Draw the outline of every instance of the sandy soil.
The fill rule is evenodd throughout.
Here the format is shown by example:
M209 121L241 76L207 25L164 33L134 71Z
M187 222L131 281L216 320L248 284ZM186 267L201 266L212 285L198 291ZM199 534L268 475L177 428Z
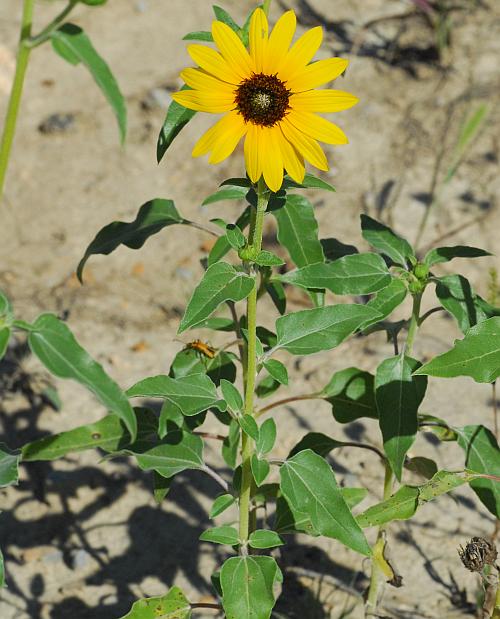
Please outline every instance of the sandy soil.
M176 326L190 292L202 273L200 264L209 240L203 232L174 227L151 239L139 253L124 249L89 261L85 288L77 283L73 270L96 231L114 219L132 220L140 204L153 197L171 197L186 217L204 222L217 215L236 218L239 206L226 204L202 209L201 200L225 178L242 174L242 153L213 170L205 161L190 159L192 144L210 119L197 118L184 132L159 167L155 161L156 140L171 90L179 86L178 72L188 61L181 35L210 25L211 9L206 0L120 0L98 10L79 8L71 19L84 27L117 76L128 102L130 131L125 149L120 147L112 113L84 69L68 66L45 45L32 58L0 223L0 286L10 295L19 316L30 320L43 310L66 314L76 337L124 387L147 375L164 372L182 344L175 340ZM333 168L326 177L338 187L335 195L312 194L324 238L333 236L364 249L357 219L362 211L385 220L413 241L436 163L444 150L444 169L465 116L485 101L490 107L488 122L430 220L423 245L447 235L443 244L467 243L498 251L499 193L500 6L496 0L483 1L475 11L455 12L452 46L438 63L432 34L421 19L391 19L410 10L408 3L388 0L277 0L273 9L295 7L302 27L324 23L327 33L322 55L338 54L350 58L351 68L339 87L357 94L362 103L339 118L352 143L331 153ZM0 596L1 619L113 619L126 613L135 597L160 594L176 582L194 599L211 597L209 574L224 559L224 551L195 541L208 522L206 509L219 490L210 479L193 474L180 475L170 496L160 508L153 503L150 478L125 460L100 462L98 453L84 453L52 465L40 464L23 467L21 485L0 493L0 543L6 557L8 587ZM403 618L470 617L478 583L460 565L455 548L472 535L490 535L494 522L466 488L425 507L412 522L391 526L389 537L405 587L387 589L384 599L385 615ZM282 617L361 617L361 607L339 584L361 593L366 585L369 566L335 542L298 537L282 553L282 563L289 568L286 591L278 605ZM37 397L45 374L35 361L25 358L12 390L5 389L0 407L4 441L14 448L40 435L99 419L104 411L80 387L57 380L63 408L56 412ZM380 334L351 341L329 354L316 355L294 364L290 392L299 393L322 386L335 370L354 364L371 371L392 348ZM431 381L424 409L457 425L491 422L491 390L467 380ZM278 453L285 454L308 429L377 441L376 428L372 422L336 427L326 403L303 404L282 409ZM0 9L0 113L3 118L13 67L20 11L19 0L3 0ZM376 457L343 450L333 461L340 481L370 487L370 502L380 498L381 472ZM421 359L446 350L459 333L453 321L437 316L424 324L415 352ZM484 297L488 293L488 268L499 266L495 257L439 267L441 274L459 269ZM438 445L422 435L411 452L435 458L441 467L462 467L462 454L454 444ZM42 132L38 129L53 113L74 118L65 131ZM240 22L254 4L251 0L227 0L224 5ZM43 25L59 7L60 2L39 2L36 19ZM217 453L209 444L206 458L225 474ZM299 565L325 578L310 578L293 571ZM210 336L214 346L224 343L224 334ZM272 325L272 312L265 308L263 324ZM292 308L304 301L295 293ZM425 308L433 306L430 293Z

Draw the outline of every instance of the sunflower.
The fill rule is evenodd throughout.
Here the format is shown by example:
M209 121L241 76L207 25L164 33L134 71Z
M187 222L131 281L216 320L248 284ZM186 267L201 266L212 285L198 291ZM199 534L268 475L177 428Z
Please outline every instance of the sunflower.
M283 14L270 34L267 18L263 10L258 7L252 15L249 31L249 50L246 49L238 35L225 23L215 20L212 25L213 39L219 51L202 45L188 45L188 53L199 68L187 68L181 72L181 77L189 88L173 94L174 101L191 110L225 115L204 134L195 146L192 155L196 157L210 153L209 163L214 164L220 163L232 154L241 139L245 138L244 149L246 168L249 177L254 184L263 176L266 184L273 191L279 191L283 181L284 169L294 181L302 182L305 174L305 160L321 170L329 170L326 156L318 141L338 145L348 143L347 137L341 129L316 113L344 111L359 101L354 95L336 90L315 88L338 78L345 70L349 61L339 58L332 58L311 62L322 42L322 27L316 27L306 32L290 48L296 27L296 16L292 10Z

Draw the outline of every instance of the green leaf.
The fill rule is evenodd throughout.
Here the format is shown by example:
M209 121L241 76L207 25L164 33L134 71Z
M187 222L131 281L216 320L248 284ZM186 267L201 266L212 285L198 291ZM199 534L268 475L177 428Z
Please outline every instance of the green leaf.
M159 163L174 140L180 132L196 114L196 111L188 109L174 101L173 100L167 111L166 117L159 135L157 145L157 162ZM189 89L187 86L183 86L181 90Z
M342 494L349 508L352 509L360 503L367 497L368 493L368 489L364 488L348 487L341 488Z
M127 394L130 398L135 397L144 397L161 398L167 400L185 416L193 416L216 405L219 401L215 386L209 376L201 374L192 374L176 379L163 375L147 378L140 381L127 390Z
M249 545L253 548L260 549L264 549L276 547L284 545L283 539L274 531L261 529L257 529L250 534L249 541Z
M348 423L364 417L378 419L378 414L374 392L374 377L369 373L354 367L350 367L335 373L328 384L323 388L319 395L332 404L332 412L335 419L340 423Z
M324 457L330 453L334 449L345 446L345 443L331 438L322 433L314 432L309 432L295 446L290 452L288 457L290 458L305 450L311 450L319 456Z
M188 431L182 430L171 424L171 428L161 441L139 441L122 451L135 457L139 467L143 470L154 470L164 477L169 478L185 470L199 470L204 468L203 455L203 442L200 436L195 435Z
M262 456L269 453L273 448L276 441L277 431L276 424L273 418L269 418L263 422L259 429L259 434L258 438L256 442L256 447L258 455Z
M248 297L255 283L254 278L238 271L228 263L219 262L209 267L194 292L189 302L179 327L178 334L197 325L210 316L220 304L229 300L236 302Z
M311 174L307 173L306 174L302 183L299 183L287 176L285 178L281 189L287 190L291 188L312 189L319 189L328 191L332 192L336 192L335 187L330 184L322 179Z
M233 527L226 525L215 527L204 531L200 536L199 540L220 544L234 546L239 545L239 535L237 530Z
M254 453L251 460L251 468L254 479L257 486L261 486L267 477L270 471L270 466L267 460L261 459Z
M244 247L246 243L246 239L239 227L233 224L228 224L226 227L226 235L227 240L231 247L237 251L243 247Z
M408 263L416 259L414 252L411 246L407 241L396 234L388 227L375 220L368 216L363 214L361 217L362 237L373 247L389 257L394 262L406 268Z
M11 329L8 327L0 328L0 360L3 358L7 350L10 339L11 333Z
M378 313L364 305L356 304L344 304L299 311L276 319L277 339L276 349L284 349L293 354L303 355L315 353L324 350L329 350L337 346L368 320L377 317Z
M264 361L263 365L265 368L273 378L282 384L287 385L289 381L288 377L288 373L287 369L285 365L279 361L271 359Z
M469 281L463 276L454 274L438 278L436 284L436 294L441 304L456 320L462 332L465 333L468 329L489 318L496 315L500 315L500 309L493 307L473 291Z
M94 48L90 40L81 28L73 24L66 23L51 33L51 39L54 50L63 58L72 64L83 63L88 69L111 106L116 117L120 131L121 141L124 142L127 130L127 113L125 100L113 75L106 63Z
M406 520L412 517L421 505L474 479L474 474L466 473L453 473L442 470L435 474L432 479L420 486L413 486L403 485L388 499L369 508L357 517L357 521L362 528L383 525L394 520Z
M70 453L99 448L108 452L119 451L131 443L131 438L122 421L115 415L109 415L94 423L80 426L71 430L44 437L22 446L22 461L52 461L63 457ZM135 408L138 424L137 440L141 440L157 433L158 427L158 422L154 412L144 408Z
M31 350L52 374L60 378L73 379L91 391L105 407L118 416L125 424L134 441L137 431L137 423L135 415L125 395L118 385L107 375L101 365L96 362L79 344L67 326L55 316L51 314L43 314L38 317L33 325L34 330L29 333L28 342Z
M275 380L272 376L268 375L262 379L259 383L256 388L256 395L262 399L268 397L277 391L281 387L281 383Z
M120 619L190 619L192 615L190 602L186 598L181 589L177 587L173 587L167 595L150 598L145 598L134 603L130 612Z
M212 194L203 200L202 205L203 206L209 205L215 203L226 200L244 200L248 191L248 187L232 186L224 186L223 188Z
M281 208L271 211L277 220L278 228L277 235L279 243L286 248L294 264L299 268L311 264L325 261L322 247L318 237L318 225L316 221L312 204L304 197L295 195L287 195L285 204Z
M327 289L338 295L353 294L368 294L379 291L391 283L392 277L383 259L379 254L371 253L363 253L345 256L332 262L312 264L288 273L279 277L281 281L305 288Z
M217 20L222 22L229 26L234 32L239 33L240 28L229 14L228 12L216 5L213 5L213 10Z
M437 376L447 378L461 376L468 376L481 383L490 383L496 380L500 375L500 317L493 317L469 329L462 340L456 340L453 348L449 351L436 357L418 369L414 374L423 375Z
M270 281L265 283L265 290L269 295L280 315L283 315L286 311L286 294L283 285L278 281Z
M164 199L154 199L141 206L135 220L129 223L116 221L102 228L87 248L84 255L77 268L77 276L81 282L84 267L90 256L98 254L108 255L122 244L132 249L140 249L148 238L168 226L175 224L185 224L189 222L181 217L176 209L173 201Z
M378 366L375 379L375 394L379 417L379 421L384 443L384 450L395 474L400 481L403 465L406 454L414 442L418 428L418 409L425 394L427 381L412 376L413 371L420 366L419 362L402 354L397 356L386 359Z
M264 250L262 250L254 260L255 264L265 267L269 267L280 266L285 264L284 260L272 252Z
M444 247L435 248L429 251L424 258L424 263L430 267L436 264L450 261L455 258L472 258L488 256L493 254L482 249L466 246L458 246Z
M153 471L153 494L156 504L160 505L169 493L173 480L173 478L166 478L156 472L158 471Z
M269 619L275 603L274 590L274 583L282 579L280 571L274 559L267 556L249 556L245 557L232 557L223 564L220 575L220 579L223 595L223 603L226 619Z
M236 503L236 499L233 495L229 494L223 494L215 499L210 512L210 518L212 519L216 517L225 511L234 504Z
M182 40L194 41L213 42L213 37L211 32L205 31L195 31L185 35Z
M490 475L500 476L500 449L493 433L482 425L470 425L462 428L454 428L458 436L458 444L465 451L466 457L465 466L473 471ZM498 481L483 478L479 478L470 482L471 487L484 505L496 518L500 518L500 485Z
M0 328L6 325L10 326L14 317L13 313L12 306L8 298L4 294L0 289Z
M259 429L254 417L250 415L246 414L239 418L238 420L241 427L244 432L255 441L259 436Z
M406 285L399 279L393 278L389 285L378 292L376 296L367 303L367 306L376 311L380 314L380 318L369 321L362 325L361 329L365 329L379 321L388 317L405 299L408 293Z
M18 466L21 459L21 453L18 451L12 451L4 444L0 442L0 487L4 487L18 483Z
M240 427L238 421L232 420L229 427L228 435L224 441L222 447L222 455L224 460L228 466L235 469L238 455L238 448L240 440Z
M350 548L365 555L370 555L370 548L362 532L350 511L337 484L334 474L327 462L321 457L309 449L299 453L286 461L280 468L281 482L281 490L288 503L296 511L306 515L310 518L315 529L322 535L337 539Z
M231 250L231 246L225 236L221 236L216 242L209 253L208 260L208 265L209 267L218 262ZM242 231L249 225L251 208L249 205L242 213L235 223Z
M448 170L443 182L448 183L454 176L463 160L463 156L467 149L479 132L489 113L489 108L487 104L481 104L477 109L465 122L462 126L457 144L455 147L455 153L453 161L449 169Z
M224 400L227 402L229 409L235 412L239 412L242 411L244 405L242 396L236 387L230 382L224 379L222 379L220 385L221 389Z

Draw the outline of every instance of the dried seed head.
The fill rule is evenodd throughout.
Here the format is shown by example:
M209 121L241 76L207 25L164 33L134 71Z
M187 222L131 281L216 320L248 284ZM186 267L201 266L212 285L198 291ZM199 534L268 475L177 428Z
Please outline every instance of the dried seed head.
M479 537L473 537L467 544L465 549L461 546L459 547L458 552L463 565L469 570L473 572L481 572L485 565L494 565L498 554L495 545L483 538Z

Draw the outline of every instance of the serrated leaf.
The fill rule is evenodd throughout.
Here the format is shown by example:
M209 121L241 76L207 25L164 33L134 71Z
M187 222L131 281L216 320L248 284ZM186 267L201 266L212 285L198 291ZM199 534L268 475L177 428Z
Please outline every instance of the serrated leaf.
M81 28L71 23L67 23L54 30L50 35L54 50L63 58L72 64L83 63L87 68L111 106L117 120L120 132L121 141L124 142L127 130L127 113L125 100L113 75L108 65L96 51L88 37Z
M230 300L236 302L248 297L255 283L254 278L238 271L228 263L219 262L209 267L194 292L189 302L179 327L178 334L197 325L210 316L217 308L222 303Z
M206 541L219 544L234 546L239 544L239 538L238 531L234 527L226 525L215 527L204 531L200 536L200 541Z
M285 247L295 265L300 268L310 264L325 261L322 247L318 237L318 225L314 215L314 209L311 203L304 197L295 195L287 195L285 203L282 207L272 211L278 225L277 237L280 244Z
M249 538L249 545L253 548L260 549L264 549L276 547L284 545L283 539L275 532L270 530L259 529L252 532Z
M159 163L174 140L180 132L196 114L196 111L188 109L174 101L172 101L168 108L165 120L160 131L157 143L157 162ZM181 90L187 90L188 86L183 86Z
M116 221L102 228L87 248L84 255L77 268L77 277L82 281L83 270L88 259L94 254L108 255L121 245L134 249L140 249L149 237L157 233L165 227L176 224L185 224L190 223L180 216L172 200L160 199L154 199L141 206L135 220L129 223Z
M212 519L216 517L225 511L234 504L236 503L236 499L233 495L227 494L223 494L215 499L210 512L210 518Z
M279 361L271 359L264 361L263 365L265 368L273 378L283 385L288 385L288 373L287 369L285 365Z
M320 189L332 192L336 192L335 187L322 179L309 173L306 173L304 179L301 183L296 182L288 176L285 176L284 183L283 181L282 189L287 190L291 188L312 189Z
M335 373L329 382L322 390L319 395L332 404L332 412L335 419L340 423L348 423L364 417L378 419L378 414L374 392L374 377L369 373L354 367L350 367Z
M347 304L322 307L292 313L276 319L277 339L276 349L283 349L293 354L303 355L315 353L324 350L329 350L337 346L356 330L360 325L373 318L377 317L378 313L364 305L356 304Z
M414 374L421 375L439 376L447 378L461 376L468 376L480 383L490 383L496 380L500 375L500 317L494 317L480 323L468 330L462 340L456 340L454 346L451 350L436 357L418 369Z
M421 364L416 360L402 354L384 360L377 368L375 380L375 394L380 426L384 443L384 450L395 474L400 481L403 465L406 454L414 442L418 429L418 409L425 394L427 382L411 375Z
M416 259L414 251L410 244L404 239L393 232L390 228L366 215L362 214L361 219L362 234L366 241L373 247L389 257L394 262L404 267L413 259Z
M276 441L277 431L276 424L273 418L269 418L263 422L259 429L259 435L256 444L257 453L262 456L269 453L273 448Z
M286 460L280 468L281 482L281 490L288 503L297 511L308 516L311 520L314 528L322 535L337 539L350 548L365 555L370 555L370 548L362 532L349 509L338 486L333 472L327 462L321 457L308 449Z
M455 428L458 438L458 444L464 451L466 455L465 466L473 471L490 475L500 476L500 449L493 433L482 425L469 425L462 428ZM484 478L479 478L470 482L471 487L484 505L496 518L500 518L500 482Z
M226 200L244 200L248 191L248 187L244 186L243 187L237 186L224 186L223 188L212 194L203 200L202 206L206 206L215 203Z
M189 602L179 587L173 587L167 595L150 598L145 598L134 603L130 612L120 619L190 619L192 615L191 606Z
M424 258L424 263L430 267L436 264L450 261L455 258L472 258L490 256L491 253L479 248L458 245L460 246L443 247L435 248L429 251Z
M312 264L280 276L280 280L286 283L305 288L327 289L338 295L353 294L368 294L376 292L387 286L391 283L392 277L383 259L379 254L370 253L348 255L332 262Z
M220 575L220 579L223 595L222 601L225 613L226 619L269 619L275 603L274 590L274 583L281 580L281 573L274 559L266 556L248 556L246 557L232 557L223 564Z
M254 479L257 486L261 486L267 477L270 471L270 466L267 460L261 459L255 454L251 457L251 468Z
M21 452L17 450L15 451L11 450L4 444L0 442L0 487L4 487L18 483L18 479L19 475L18 470L19 463L21 459Z
M137 422L134 412L121 388L107 375L102 366L95 361L79 344L67 326L54 315L50 314L43 314L36 319L33 325L33 330L29 332L28 341L31 350L52 374L60 378L75 380L92 392L105 407L116 415L124 422L133 440L135 440L137 429Z

